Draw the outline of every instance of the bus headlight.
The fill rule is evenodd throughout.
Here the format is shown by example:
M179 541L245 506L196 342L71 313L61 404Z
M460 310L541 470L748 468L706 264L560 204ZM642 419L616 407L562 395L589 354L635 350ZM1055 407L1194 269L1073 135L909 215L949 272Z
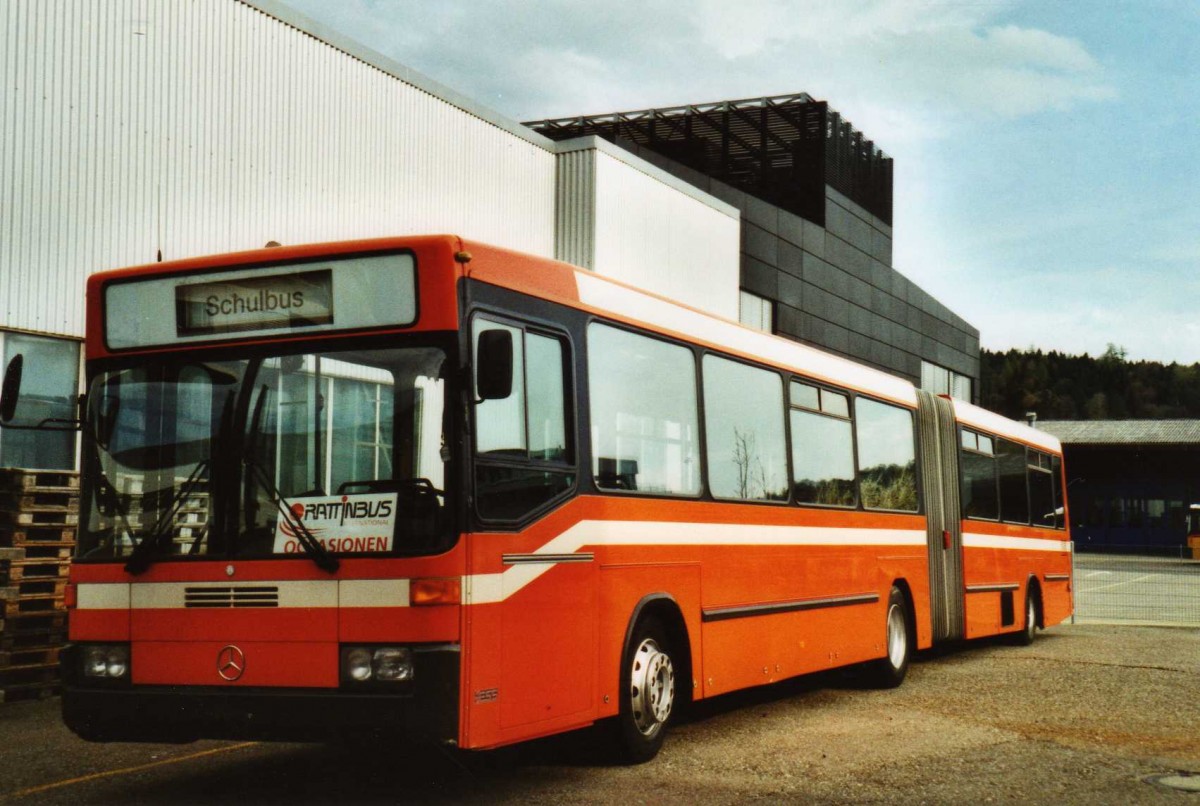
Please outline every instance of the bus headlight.
M372 673L372 653L368 649L359 647L351 650L345 655L345 674L351 681L360 682L370 680Z
M375 650L373 660L374 677L381 681L391 681L400 682L410 680L413 676L412 651L406 648L383 648Z
M84 676L89 678L120 679L127 677L129 670L129 646L122 644L98 644L86 646L82 653L82 669Z
M405 647L343 647L342 658L342 676L345 681L356 684L374 681L385 683L400 683L412 680L414 672L412 650Z

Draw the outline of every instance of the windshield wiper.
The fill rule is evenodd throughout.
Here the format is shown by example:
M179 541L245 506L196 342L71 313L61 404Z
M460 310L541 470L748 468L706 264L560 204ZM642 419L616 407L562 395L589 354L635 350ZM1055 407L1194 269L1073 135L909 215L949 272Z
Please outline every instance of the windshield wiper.
M300 544L318 567L331 574L338 570L340 563L312 534L301 518L292 511L291 502L287 501L271 479L269 474L255 458L255 452L258 430L268 387L264 384L260 390L248 428L248 434L242 461L247 477L253 472L261 485L275 500L277 509L287 524L291 526Z
M203 459L198 463L193 471L175 492L166 509L152 529L149 530L131 554L125 565L126 572L136 575L145 571L151 563L151 557L167 538L173 535L175 518L183 506L184 502L202 479L202 475L211 465L211 459Z
M207 480L204 475L213 464L210 451L210 456L199 461L192 472L174 493L164 512L152 528L146 532L141 542L134 548L125 565L126 572L135 575L142 573L151 565L152 558L168 537L173 536L175 519L188 497L202 480ZM232 417L232 398L227 398L215 437L211 444L213 450L224 443ZM205 524L198 539L208 530L208 524Z
M340 565L339 560L330 553L312 534L301 518L292 511L291 504L274 485L267 473L258 462L248 456L242 461L247 473L254 472L255 476L266 491L275 499L277 508L286 523L292 527L300 544L311 557L317 566L328 573L335 573Z

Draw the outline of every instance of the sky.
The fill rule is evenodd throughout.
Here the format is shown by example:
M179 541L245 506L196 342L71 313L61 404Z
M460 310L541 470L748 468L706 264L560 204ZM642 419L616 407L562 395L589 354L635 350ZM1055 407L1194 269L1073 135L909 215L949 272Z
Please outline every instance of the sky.
M1134 360L1200 363L1200 4L1191 0L840 0L637 0L494 0L284 0L288 6L510 118L521 121L803 92L827 102L894 159L894 266L980 330L984 348L1034 348L1100 355L1113 343Z

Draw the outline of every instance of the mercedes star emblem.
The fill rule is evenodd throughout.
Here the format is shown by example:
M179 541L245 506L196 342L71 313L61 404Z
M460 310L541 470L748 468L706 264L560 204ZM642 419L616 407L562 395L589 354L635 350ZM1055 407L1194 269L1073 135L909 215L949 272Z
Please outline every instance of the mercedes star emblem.
M227 645L219 651L216 664L218 673L224 680L232 682L240 679L245 669L246 661L244 652L235 645Z

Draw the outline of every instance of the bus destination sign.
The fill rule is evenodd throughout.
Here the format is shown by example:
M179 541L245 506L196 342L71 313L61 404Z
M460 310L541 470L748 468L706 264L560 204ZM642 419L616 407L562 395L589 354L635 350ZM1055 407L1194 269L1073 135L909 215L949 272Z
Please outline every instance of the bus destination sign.
M330 325L334 323L332 273L329 269L298 273L248 277L176 286L175 293L177 335L181 337L250 331Z

